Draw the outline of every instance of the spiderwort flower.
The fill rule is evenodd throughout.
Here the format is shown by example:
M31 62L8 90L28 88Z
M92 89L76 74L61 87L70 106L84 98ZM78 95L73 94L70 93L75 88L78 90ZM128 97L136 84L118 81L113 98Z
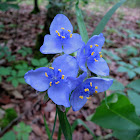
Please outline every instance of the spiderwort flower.
M104 76L108 76L109 74L109 68L105 60L102 58L101 49L104 43L105 39L102 33L98 35L96 35L90 38L86 45L82 47L79 51L77 55L77 60L79 64L79 66L83 71L87 72L87 67L90 69L89 70L98 75ZM86 64L87 66L86 68Z
M76 33L73 33L73 29L72 25L69 20L65 15L61 14L57 14L52 22L50 26L50 34L52 35L46 35L44 39L44 42L40 49L40 52L44 54L52 54L64 52L66 54L70 54L76 51L84 45L84 43L80 35Z
M87 100L91 98L91 96L95 93L97 93L105 91L112 85L113 81L112 79L102 78L96 77L92 77L94 78L90 78L84 81L85 82L81 81L81 82L77 87L72 93L71 98L70 96L70 101L73 111L77 111L81 109L87 101ZM84 76L83 77L84 79Z
M31 70L26 73L24 77L27 84L31 85L32 87L38 91L46 91L48 88L48 94L49 98L51 98L54 103L58 105L62 105L66 107L70 107L69 96L71 92L71 87L69 86L67 78L70 77L76 77L77 75L78 70L78 66L77 62L75 58L69 55L65 54L65 55L57 57L53 62L52 65L53 66L48 68L46 67L42 67L35 70Z

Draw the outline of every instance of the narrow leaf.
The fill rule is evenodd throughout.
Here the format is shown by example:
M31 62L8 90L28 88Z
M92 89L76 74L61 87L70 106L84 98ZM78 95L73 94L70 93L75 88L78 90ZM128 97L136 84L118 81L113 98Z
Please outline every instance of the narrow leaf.
M106 25L112 16L115 12L126 0L121 0L121 1L114 5L106 14L102 19L95 29L92 35L93 37L93 35L97 35L101 33L104 29Z
M59 111L61 110L57 107L59 120L63 134L64 134L66 140L72 140L72 136L71 127L67 119L66 112Z
M81 36L84 42L87 43L88 39L88 35L85 24L83 18L82 13L78 5L79 4L79 0L78 0L75 6L76 12L77 21L80 33Z

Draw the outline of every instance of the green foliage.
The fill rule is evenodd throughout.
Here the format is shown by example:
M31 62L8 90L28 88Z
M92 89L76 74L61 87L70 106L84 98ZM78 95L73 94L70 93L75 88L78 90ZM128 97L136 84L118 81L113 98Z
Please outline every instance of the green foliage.
M0 121L0 126L2 129L6 127L9 123L17 117L17 113L16 112L13 108L10 108L5 110L5 115L3 119L1 120Z
M23 46L19 51L18 49L18 53L22 55L24 57L28 55L28 54L32 54L32 50L33 49L29 48Z
M15 9L19 9L19 7L17 3L17 0L4 0L6 1L1 2L3 1L0 1L0 11L6 11L10 9L11 8Z
M0 24L0 32L3 32L4 30L4 25L2 24Z
M127 97L121 94L115 93L107 97L107 101L108 107L107 107L104 99L101 104L96 110L95 114L94 114L88 119L91 121L92 121L105 128L113 129L114 131L114 137L115 135L118 139L119 138L125 134L129 134L131 138L130 140L136 140L134 139L135 137L133 136L138 136L139 133L135 133L137 132L140 132L140 119L136 114L134 105L131 104ZM129 131L130 133L130 134L128 133ZM136 135L133 134L138 134Z
M127 29L123 29L124 31L128 33L128 37L131 38L135 38L140 39L140 34L138 34L132 30Z
M24 122L20 122L16 127L15 125L13 129L14 131L15 132L11 131L7 132L0 140L10 140L8 139L13 140L28 140L29 138L29 134L31 133L32 129L29 125L25 125L25 123Z
M47 66L48 62L47 58L35 59L34 57L31 61L32 65L36 67L43 67Z
M2 47L1 45L0 47L0 59L5 58L8 62L15 61L15 56L13 55L12 54L8 47L6 46Z
M140 92L140 79L136 79L138 80L135 80L131 82L127 85L127 87L133 89L135 91Z
M79 2L78 0L75 6L76 12L77 21L80 32L80 34L84 42L87 43L88 39L88 35L85 24L83 18L82 13L78 6Z
M121 1L114 5L106 14L102 19L95 29L92 35L96 35L99 34L104 30L105 26L108 22L117 9L127 0L121 0Z

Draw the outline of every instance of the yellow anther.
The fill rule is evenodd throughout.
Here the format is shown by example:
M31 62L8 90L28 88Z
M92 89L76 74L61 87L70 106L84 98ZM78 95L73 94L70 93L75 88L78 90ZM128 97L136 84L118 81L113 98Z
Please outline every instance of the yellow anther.
M64 75L62 75L61 79L64 79Z
M86 92L90 90L87 88L83 90Z
M48 68L54 70L54 68L52 67L50 67Z
M102 58L102 55L100 55L100 58Z
M72 38L72 34L70 34L70 38Z
M55 32L58 33L59 33L57 29Z
M97 44L93 44L97 47L100 45Z
M50 82L49 85L52 86L52 82Z
M90 48L94 47L92 46L94 45L90 45Z
M60 28L64 30L64 28L62 27Z
M92 87L92 82L90 82L90 86Z
M92 55L96 52L92 52L91 55Z
M98 62L98 60L94 58L95 62Z
M98 89L98 86L95 86L95 89Z
M45 71L45 76L48 77L48 75Z
M98 53L101 54L101 52Z
M85 98L90 99L92 97L87 97Z
M57 70L60 72L62 72L62 70L60 69Z
M58 36L60 36L60 33L58 33Z
M83 99L83 96L79 96L79 98Z
M56 84L61 83L58 81L56 82L54 83Z
M69 29L68 32L71 32Z
M65 38L65 36L60 36L63 38Z
M95 93L98 93L97 89L96 91L95 89Z

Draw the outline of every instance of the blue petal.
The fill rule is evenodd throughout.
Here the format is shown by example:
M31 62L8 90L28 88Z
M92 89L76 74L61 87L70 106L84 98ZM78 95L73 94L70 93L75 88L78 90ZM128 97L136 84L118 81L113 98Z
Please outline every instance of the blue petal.
M49 69L46 67L42 67L40 68L39 68L35 70L31 70L26 73L24 77L25 78L25 82L31 86L38 91L44 91L48 89L49 85L49 81L48 77L45 76L45 72L50 73L50 69Z
M52 37L51 35L46 35L44 39L44 42L40 49L40 52L44 54L50 54L61 53L62 51L62 47L61 40L60 39L56 37Z
M50 33L51 35L55 35L57 33L55 32L56 30L60 32L62 26L65 30L71 30L69 31L73 32L73 28L72 25L69 20L65 15L61 14L57 14L54 18L50 26Z
M54 85L48 89L48 95L52 100L55 104L60 105L62 105L66 107L70 107L69 96L71 92L70 88L69 88L67 83L62 82L56 85Z
M87 74L85 71L84 73L77 78L73 77L68 77L67 79L69 86L71 89L72 90L73 90L82 83L85 78L86 78Z
M109 68L106 62L103 58L98 58L98 62L96 62L92 57L89 57L88 61L87 59L87 65L89 69L89 70L98 75L104 76L108 76L109 74Z
M84 41L83 43L81 36L78 34L74 33L71 38L66 39L62 42L64 43L62 44L64 49L63 50L65 54L70 54L76 51L84 45Z
M84 46L78 51L77 55L77 59L79 67L84 71L87 72L87 69L85 65L86 63L86 57L84 53L85 46L84 48Z
M86 52L90 51L88 50L90 49L94 51L96 53L100 52L105 40L105 39L102 33L98 34L100 35L95 35L89 39L89 41L87 43L86 48ZM95 45L95 44L99 45L97 48ZM94 47L90 48L90 46L91 45Z
M53 62L52 67L56 68L57 69L61 69L62 70L62 74L66 76L64 77L76 77L78 72L78 66L77 62L75 58L69 55L65 54L65 55L60 56L56 58Z
M73 111L77 111L81 109L87 101L87 100L86 96L83 96L83 99L79 98L80 94L81 86L78 87L73 91L71 96L70 99L70 103L72 107Z
M108 88L109 90L109 88L113 83L113 79L102 78L96 77L91 78L87 79L84 83L85 85L91 82L93 83L94 87L93 88L96 86L98 86L98 89L95 89L99 92L97 93L102 92L103 92L107 90Z

